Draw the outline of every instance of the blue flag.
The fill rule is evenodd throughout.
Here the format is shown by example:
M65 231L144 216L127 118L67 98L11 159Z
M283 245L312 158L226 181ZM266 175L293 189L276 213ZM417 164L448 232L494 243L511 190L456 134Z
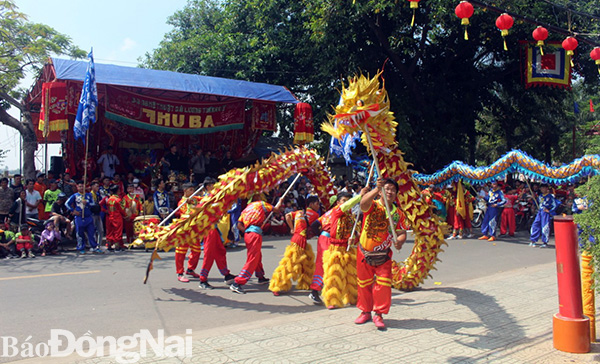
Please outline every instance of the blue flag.
M351 162L352 149L356 147L356 141L360 139L359 133L355 133L351 135L347 134L342 137L342 141L332 137L330 144L330 153L338 156L342 156L345 160L347 165Z
M574 102L574 112L575 114L579 114L580 112L579 104L575 101Z
M98 101L97 89L95 75L95 69L93 57L93 48L88 55L89 61L83 86L77 112L76 119L74 125L74 135L75 139L82 139L84 143L87 130L96 120L96 112Z

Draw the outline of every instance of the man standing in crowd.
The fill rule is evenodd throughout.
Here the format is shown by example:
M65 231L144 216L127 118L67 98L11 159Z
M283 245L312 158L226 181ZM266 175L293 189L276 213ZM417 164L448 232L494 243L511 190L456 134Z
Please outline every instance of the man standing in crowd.
M162 170L163 178L167 178L169 173L172 171L176 173L182 172L184 170L181 165L181 158L177 152L177 145L171 145L169 152L165 154L161 160L163 166Z
M206 160L202 149L198 148L194 156L190 159L189 164L190 169L193 176L193 181L197 184L201 183L204 179L206 175Z
M43 197L47 188L45 179L45 175L42 173L38 173L37 175L37 179L34 185L34 189L39 192L40 195L42 199L38 205L38 218L41 220L45 220L49 217L48 216L45 211L44 201Z
M25 186L22 183L22 176L19 174L15 174L13 178L14 183L11 183L10 188L12 189L13 193L13 201L19 198L20 192L25 190Z
M8 178L0 178L0 224L4 224L7 220L9 215L9 212L14 201L15 201L13 192L11 188L9 187L9 183Z
M35 180L31 179L27 179L26 200L26 206L27 204L26 213L26 217L31 218L38 219L38 206L42 199L40 193L34 189Z
M58 182L58 187L61 191L67 195L67 198L69 198L74 194L77 189L77 185L74 180L72 180L69 172L65 172L62 179Z
M95 230L92 213L90 208L94 203L91 193L86 193L82 180L76 184L78 192L74 194L67 200L66 205L69 210L75 217L75 226L77 234L77 249L80 254L85 254L85 236L87 233L87 239L93 252L102 253L96 242L95 235Z
M94 181L91 185L91 192L94 204L91 208L94 225L96 230L96 234L98 245L102 245L104 238L104 233L103 216L100 204L103 200L100 195L100 186L98 181Z
M166 185L165 181L161 179L156 181L156 190L153 196L154 206L154 215L160 216L161 220L166 218L170 214L169 198L168 194L165 190Z
M57 199L59 194L63 192L58 189L57 181L53 179L49 181L49 188L44 193L43 198L45 207L45 211L47 215L47 219L52 217L51 210L52 212L52 207L54 203ZM57 224L54 225L58 226Z
M100 167L105 177L113 178L116 172L116 166L120 164L118 157L113 153L113 146L108 146L105 153L101 155L97 162Z

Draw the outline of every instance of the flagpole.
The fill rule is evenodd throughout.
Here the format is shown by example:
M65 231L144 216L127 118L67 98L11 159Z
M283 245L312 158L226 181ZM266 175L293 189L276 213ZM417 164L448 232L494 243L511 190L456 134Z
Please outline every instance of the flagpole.
M89 132L90 126L89 125L86 131L85 150L85 157L83 165L84 165L83 189L83 193L82 200L85 200L86 190L87 176L88 150ZM86 218L85 217L85 205L82 211L82 219Z
M359 220L360 214L360 210L359 210L356 215L355 221L351 234L350 238L348 240L349 243L354 237ZM369 187L368 186L373 175L375 164L375 160L374 160L371 165L370 171L365 184L365 187ZM347 252L350 248L350 245L348 242L347 246Z

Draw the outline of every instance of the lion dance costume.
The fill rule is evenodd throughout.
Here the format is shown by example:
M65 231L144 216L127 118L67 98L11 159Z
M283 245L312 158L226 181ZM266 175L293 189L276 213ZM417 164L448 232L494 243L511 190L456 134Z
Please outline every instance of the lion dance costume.
M291 242L285 250L284 255L274 273L269 286L274 295L278 295L282 291L290 291L293 280L297 282L296 288L302 290L309 290L315 266L312 247L307 241L310 226L316 221L319 216L317 212L307 207L306 211L301 210L292 212L293 224L293 233Z
M348 248L348 240L351 235L355 220L351 209L360 201L361 195L352 198L342 204L335 207L331 210L329 225L329 236L326 241L327 247L323 254L323 277L322 298L325 305L328 309L343 307L348 304L356 304L357 299L356 256L356 247Z

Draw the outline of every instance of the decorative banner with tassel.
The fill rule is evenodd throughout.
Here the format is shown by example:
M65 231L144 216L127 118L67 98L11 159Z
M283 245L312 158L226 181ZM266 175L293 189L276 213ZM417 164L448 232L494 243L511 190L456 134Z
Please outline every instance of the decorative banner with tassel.
M545 86L569 89L571 88L571 75L572 69L565 50L562 46L560 42L547 42L545 46L546 50L545 54L541 54L540 50L535 43L529 42L520 42L526 45L526 80L525 84L526 88L538 86Z

